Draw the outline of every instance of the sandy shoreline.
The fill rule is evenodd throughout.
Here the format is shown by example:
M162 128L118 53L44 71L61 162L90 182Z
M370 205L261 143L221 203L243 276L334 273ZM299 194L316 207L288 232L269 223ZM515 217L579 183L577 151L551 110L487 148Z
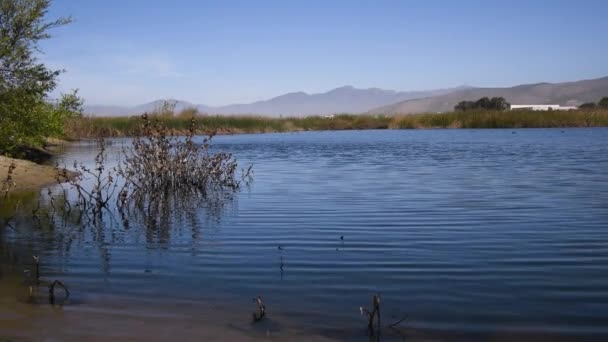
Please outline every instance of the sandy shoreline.
M16 159L0 156L0 189L4 193L9 185L9 193L29 191L37 191L45 186L57 183L58 178L65 181L61 171L52 166L39 164L29 161L20 159ZM7 179L11 163L15 166L11 176L11 185L7 184ZM69 173L72 177L74 173L70 171Z
M133 341L137 340L150 341L284 341L336 341L331 338L295 329L289 324L284 326L281 319L270 318L254 325L250 317L250 306L245 305L239 310L218 303L182 302L149 303L118 297L104 295L87 298L84 303L69 304L65 306L52 306L45 302L47 290L45 286L40 286L38 297L40 304L30 304L26 303L27 290L19 276L7 274L0 279L0 340L31 341L49 340L54 341Z

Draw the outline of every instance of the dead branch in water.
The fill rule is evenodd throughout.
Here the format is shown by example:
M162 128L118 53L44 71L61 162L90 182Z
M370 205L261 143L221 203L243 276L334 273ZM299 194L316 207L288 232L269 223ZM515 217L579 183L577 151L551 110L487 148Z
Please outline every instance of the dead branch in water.
M49 303L52 305L56 304L55 303L55 287L58 286L62 288L63 288L65 295L62 301L62 303L66 301L69 297L70 293L66 285L62 282L58 280L56 280L50 285L49 286Z
M33 258L35 266L35 279L36 285L39 285L40 283L40 266L39 257L37 256L33 256Z
M374 329L374 322L375 320L379 332L381 327L380 306L380 296L376 294L372 298L372 309L371 311L363 307L360 308L361 315L366 315L368 322L368 329L371 335L373 335L375 330Z
M400 319L389 325L388 326L388 327L393 328L394 328L403 322L407 319L407 316L405 316Z
M1 189L5 194L5 198L7 198L9 194L10 190L15 184L14 180L13 179L13 174L16 167L16 164L12 161L9 166L7 176L5 180L3 180Z
M35 295L34 297L35 289L37 293L39 287L42 282L40 278L40 258L36 255L32 256L34 263L34 273L33 278L28 288L29 292L29 299L33 302ZM61 302L62 305L70 296L70 292L67 286L63 282L58 280L54 280L53 282L48 285L49 304L55 305L56 301L56 288L58 287L62 288L64 292L64 296ZM31 272L27 272L29 273L31 280Z
M257 296L254 300L254 301L257 305L257 312L253 312L253 322L257 322L261 320L265 317L266 312L266 308L261 296Z

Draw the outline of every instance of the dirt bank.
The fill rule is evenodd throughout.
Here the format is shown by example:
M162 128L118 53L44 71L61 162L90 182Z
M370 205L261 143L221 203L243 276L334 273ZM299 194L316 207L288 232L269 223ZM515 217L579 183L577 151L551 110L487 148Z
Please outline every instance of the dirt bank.
M66 178L62 176L62 172L51 166L38 164L26 160L16 159L0 156L0 190L5 191L8 185L11 193L26 191L35 191L45 186L56 183L58 175L63 182ZM14 166L11 176L11 180L7 182L9 171L12 163ZM67 173L70 178L76 175L71 171Z

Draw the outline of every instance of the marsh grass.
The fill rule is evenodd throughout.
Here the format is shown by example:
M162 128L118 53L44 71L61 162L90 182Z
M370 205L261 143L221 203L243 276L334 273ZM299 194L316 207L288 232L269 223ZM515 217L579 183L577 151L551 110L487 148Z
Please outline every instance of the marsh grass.
M474 111L433 114L404 115L394 117L389 128L402 129L429 128L467 128L471 129L494 128L542 128L565 127L608 127L608 110L577 110L575 111Z
M562 111L475 111L405 115L360 115L340 114L329 118L318 116L279 118L256 116L210 116L198 114L194 116L194 122L197 128L194 133L208 135L211 131L220 134L260 133L335 130L398 129L449 128L540 128L563 127L608 127L608 110L602 109ZM106 137L135 136L142 134L139 116L132 117L87 117L70 120L66 125L67 136L72 139ZM188 135L193 118L178 114L155 116L173 135Z
M198 115L193 118L196 127L195 134L208 135L211 131L220 134L261 133L323 130L370 129L384 129L389 127L393 117L380 115L376 116L366 115L357 115L341 114L330 118L311 116L299 118L274 118L258 116L212 116ZM142 135L139 117L84 117L72 120L66 124L66 130L67 137L73 139L107 137L132 136ZM187 135L191 125L191 118L178 115L174 116L154 117L164 124L170 134L179 135Z

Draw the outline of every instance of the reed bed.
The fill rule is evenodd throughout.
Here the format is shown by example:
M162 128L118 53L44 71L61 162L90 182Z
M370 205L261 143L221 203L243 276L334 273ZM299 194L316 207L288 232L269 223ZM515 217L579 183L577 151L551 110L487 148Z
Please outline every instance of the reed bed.
M219 134L260 133L331 130L400 129L449 128L540 128L563 127L608 127L608 109L594 109L592 110L560 111L490 111L486 110L442 113L431 113L408 115L360 115L342 114L331 117L314 116L300 117L276 118L257 116L216 116L198 115L187 117L182 115L158 117L171 133L177 135L187 135L194 119L197 129L196 134L208 134L213 131ZM89 117L70 120L65 127L66 137L71 139L109 137L134 136L142 134L139 116L127 117Z
M404 115L394 117L389 128L400 129L437 128L465 128L472 129L495 128L560 128L569 127L608 127L608 110L577 110L575 111L473 111L432 114Z

